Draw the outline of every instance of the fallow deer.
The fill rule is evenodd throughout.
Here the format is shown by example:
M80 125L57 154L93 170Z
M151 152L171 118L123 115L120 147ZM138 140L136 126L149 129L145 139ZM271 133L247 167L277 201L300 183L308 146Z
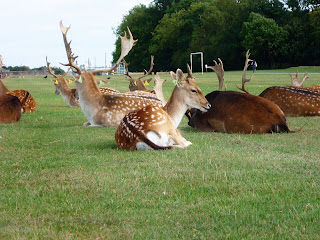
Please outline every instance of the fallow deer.
M17 97L9 94L1 94L0 92L0 123L7 123L16 122L20 120L21 116L21 107L22 109L21 103Z
M123 119L117 129L115 136L117 147L121 149L132 150L143 150L152 149L156 150L165 149L169 149L175 147L181 147L181 148L189 146L191 143L182 137L178 129L177 128L188 106L194 107L204 112L208 111L210 105L203 95L191 73L190 69L188 64L188 77L184 76L182 71L179 68L176 73L171 72L172 77L177 81L177 85L174 89L170 98L166 106L162 108L158 106L150 105L141 109L128 113Z
M125 66L126 70L126 74L125 75L129 77L129 81L130 81L129 87L130 91L145 91L154 93L154 92L149 90L144 86L149 85L149 84L152 79L153 78L145 79L147 80L143 80L141 79L149 75L152 71L154 65L153 60L154 62L154 56L151 56L151 60L149 72L145 70L145 74L142 76L136 79L133 78L130 74L128 68L129 64L128 63L124 61Z
M36 111L36 102L29 92L25 90L17 90L11 91L4 85L3 81L6 77L6 74L3 74L0 78L0 94L3 93L3 94L6 93L16 97L20 100L21 104L21 111L24 112L32 112ZM0 69L2 69L3 63L2 56L0 59Z
M267 99L277 104L282 110L286 116L296 117L297 116L320 116L320 94L319 92L307 90L302 88L290 87L273 86L264 90L259 96Z
M55 94L57 95L61 94L61 95L63 99L68 105L70 107L79 107L80 105L78 100L76 97L76 90L74 87L73 89L69 87L67 79L65 77L68 73L70 69L64 74L60 76L58 76L51 70L50 65L50 61L49 63L46 57L46 59L47 69L49 74L51 74L54 78L52 80L56 89Z
M215 66L211 67L216 73L219 80L219 91L212 92L206 95L206 98L212 106L208 112L202 113L197 110L191 109L189 113L189 125L199 131L210 132L240 133L245 134L277 133L282 132L290 132L286 122L286 119L281 109L274 103L262 97L252 95L245 89L244 84L249 81L252 77L246 79L246 73L250 60L249 58L250 54L248 50L246 54L246 59L242 77L242 88L246 93L231 91L221 91L224 79L224 72L222 60L219 58L219 64L214 60Z
M74 72L78 74L76 83L79 96L80 106L88 121L83 126L116 126L120 123L126 113L139 109L151 104L161 106L161 101L155 98L146 96L118 94L110 95L104 95L100 92L96 82L95 74L104 72L105 73L113 72L119 65L122 60L129 52L137 40L134 39L128 27L129 39L127 38L127 34L120 36L121 40L121 54L115 65L108 69L102 69L94 70L91 72L82 72L81 70L74 62L77 57L75 57L71 50L70 44L67 40L67 33L70 27L64 27L61 20L60 27L62 33L69 63L64 66L70 66Z

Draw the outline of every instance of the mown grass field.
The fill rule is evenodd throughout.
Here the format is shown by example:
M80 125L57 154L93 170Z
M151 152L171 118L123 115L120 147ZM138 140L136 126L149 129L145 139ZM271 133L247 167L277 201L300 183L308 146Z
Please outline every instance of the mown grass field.
M114 140L115 127L105 128L82 127L86 119L80 108L68 108L60 96L55 95L52 81L39 77L19 79L5 79L5 83L9 89L28 89L37 102L37 112L24 115L18 123L0 125L0 239L320 239L320 117L287 118L289 129L294 130L304 127L301 132L289 134L248 135L197 132L189 127L185 117L179 127L183 136L194 144L187 148L164 151L125 151L117 149ZM271 85L290 85L288 72L295 73L294 68L274 71L258 71L247 87L251 93L258 94ZM217 89L218 85L215 74L211 72L203 75L196 73L198 84L205 94ZM241 71L232 71L225 74L227 90L235 90L235 83L241 84ZM299 72L309 71L309 77L305 86L320 82L320 74L320 67L300 68ZM109 86L122 91L128 91L128 83L123 76L114 76ZM173 87L170 75L162 75L169 80L164 85L165 97L169 97Z

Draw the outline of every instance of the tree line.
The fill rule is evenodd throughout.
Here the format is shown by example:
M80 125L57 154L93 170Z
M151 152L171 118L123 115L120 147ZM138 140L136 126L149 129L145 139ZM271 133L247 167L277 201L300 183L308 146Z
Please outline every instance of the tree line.
M269 69L303 65L320 65L320 4L318 0L190 0L154 0L149 6L137 5L129 11L115 31L118 35L123 33L128 25L133 35L138 41L126 59L130 63L129 71L141 71L150 65L150 55L155 55L155 71L166 71L178 68L186 69L186 62L190 62L190 53L200 51L204 53L204 62L211 65L213 59L222 58L226 70L235 70L243 68L243 61L246 50L250 49L253 58L257 61L260 69ZM120 55L120 39L115 42L116 48L112 55L115 61ZM194 71L200 71L200 59L195 57Z

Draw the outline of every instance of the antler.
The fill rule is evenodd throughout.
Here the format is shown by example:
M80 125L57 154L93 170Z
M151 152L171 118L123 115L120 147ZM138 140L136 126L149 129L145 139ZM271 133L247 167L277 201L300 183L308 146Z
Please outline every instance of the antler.
M117 35L121 38L121 54L115 65L108 69L100 69L94 70L93 69L92 74L102 73L102 72L106 73L109 72L113 72L119 65L125 56L127 56L130 51L134 45L138 40L134 40L133 37L133 36L128 26L127 28L129 35L129 40L127 37L127 33L125 32L124 36Z
M148 72L145 70L145 74L142 76L137 79L141 79L145 77L151 73L154 65L153 60L154 62L154 56L151 55L151 59L150 68Z
M74 63L75 59L79 56L74 56L74 52L73 54L70 46L71 42L72 41L68 42L67 40L67 36L66 38L67 33L71 26L67 27L64 26L61 19L60 23L60 27L63 37L65 46L68 59L69 63L67 64L61 64L65 66L69 66L72 68L73 72L78 73L80 76L82 72L80 68Z
M52 75L53 77L57 78L57 77L51 69L50 66L50 62L48 62L47 57L46 55L46 61L48 73Z
M71 69L71 67L69 68L68 69L62 76L63 77L64 77L68 74Z
M251 81L251 80L253 76L253 75L249 78L250 79L246 78L246 72L249 65L249 62L254 60L249 59L250 55L251 55L250 52L250 48L246 53L246 58L244 67L242 77L242 88L241 88L236 85L237 87L238 88L243 91L247 93L249 93L245 88L245 83Z
M305 81L308 77L307 76L308 73L306 71L303 78L300 83L298 80L298 76L299 74L297 69L296 74L297 75L293 76L292 76L290 72L289 74L291 78L291 85L297 87L303 87L303 85Z
M209 66L207 65L204 67L212 69L216 74L218 78L219 82L219 91L222 91L222 87L224 82L224 72L223 63L221 59L219 58L218 57L219 63L219 64L214 60L212 61L216 64L213 66Z
M193 77L192 74L189 64L187 64L187 67L188 77L192 78Z
M130 78L130 79L135 80L133 78L129 73L128 67L129 65L125 60L124 58L123 60L125 66L126 72L126 74L124 74Z

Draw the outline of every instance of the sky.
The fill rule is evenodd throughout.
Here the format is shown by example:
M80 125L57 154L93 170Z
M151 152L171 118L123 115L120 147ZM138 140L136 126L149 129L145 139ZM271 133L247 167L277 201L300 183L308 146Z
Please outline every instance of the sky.
M50 67L60 67L66 70L67 68L60 65L60 63L67 63L66 53L59 25L61 19L65 26L72 25L67 35L68 41L72 40L71 47L75 55L78 56L77 60L78 64L87 63L89 58L92 67L96 66L100 67L105 65L110 66L112 59L112 53L115 49L115 42L117 37L113 32L120 24L124 16L135 6L141 4L148 6L153 0L49 0L10 0L1 2L1 10L0 17L1 21L0 30L0 55L2 55L5 66L28 66L31 68L41 67L46 65L46 55L51 63Z

